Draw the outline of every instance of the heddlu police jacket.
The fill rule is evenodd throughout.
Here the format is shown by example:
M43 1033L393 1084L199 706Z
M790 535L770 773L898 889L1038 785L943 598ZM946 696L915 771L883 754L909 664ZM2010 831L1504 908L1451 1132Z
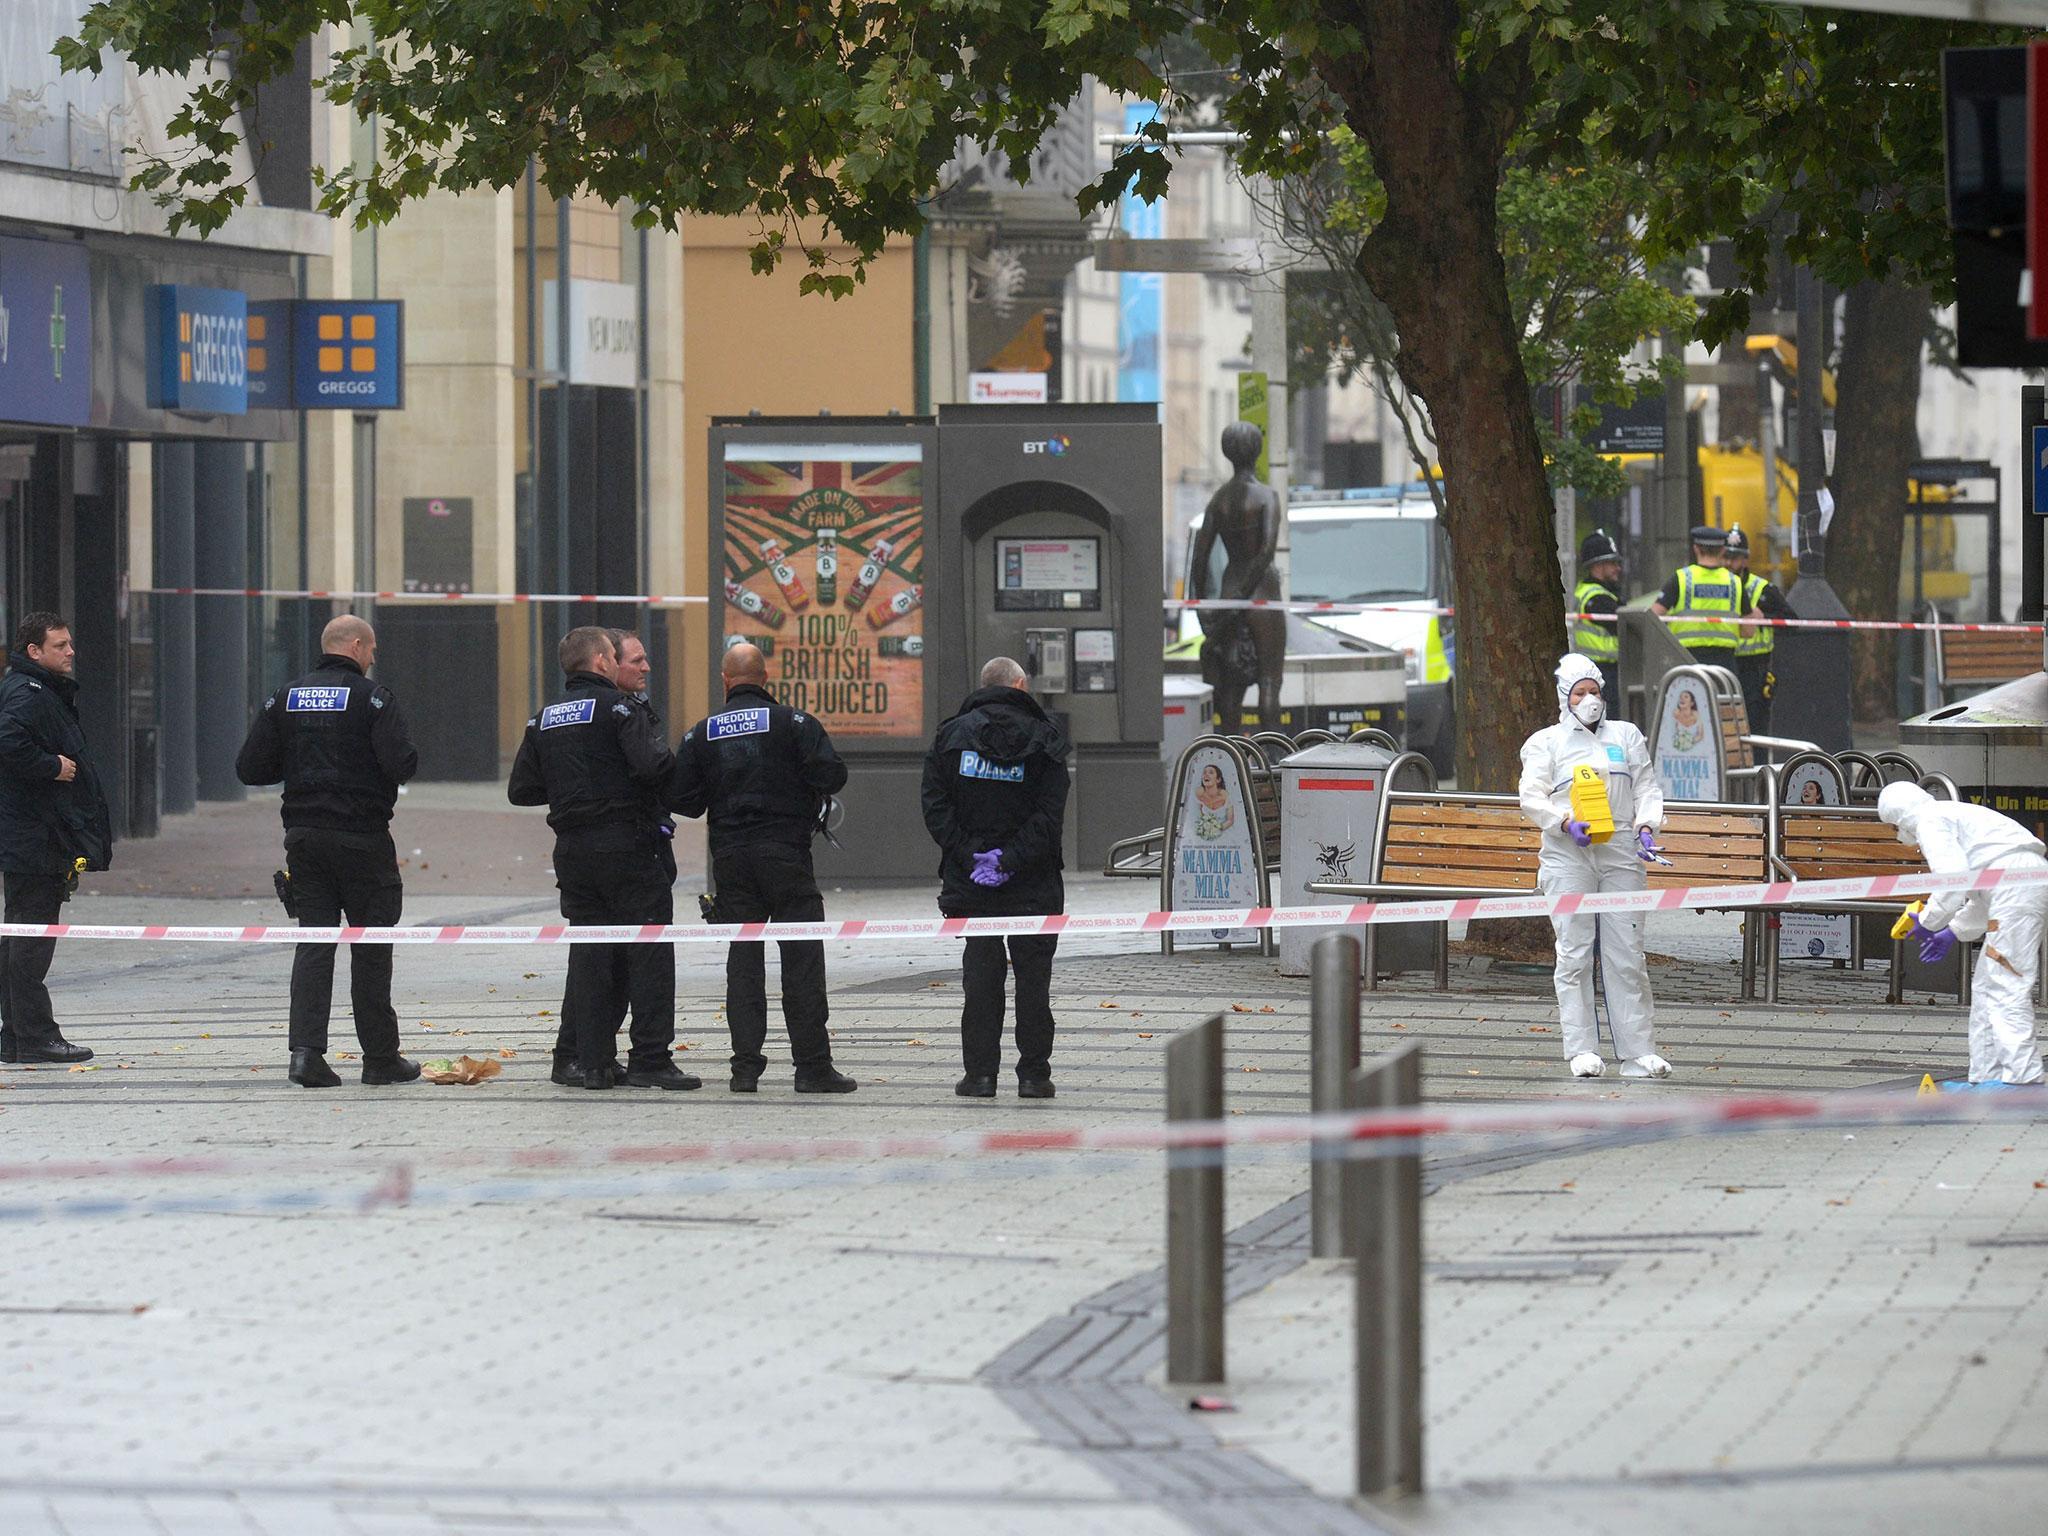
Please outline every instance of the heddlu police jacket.
M70 873L75 857L85 857L91 870L108 869L112 842L108 809L101 784L88 759L76 705L76 680L53 673L15 652L0 687L0 870L18 874L57 875ZM73 759L78 771L71 782L58 782L59 754Z
M724 708L693 727L681 745L669 803L680 814L691 817L708 815L708 844L713 855L753 842L776 842L809 849L821 801L844 786L849 774L817 718L776 702L763 687L743 683L730 690Z
M325 654L312 672L272 694L256 717L236 761L237 779L251 786L283 782L282 819L284 827L381 833L391 820L399 785L408 782L417 769L417 755L395 697L388 688L370 682L353 659Z
M1069 781L1066 741L1035 700L1024 690L1001 686L976 690L939 729L924 764L921 803L927 828L941 849L939 907L951 915L1009 915L1060 912L1064 906L1062 835ZM971 881L974 854L1001 848L1000 868L1012 878L992 889Z
M655 848L663 813L662 796L676 762L652 715L599 675L581 672L569 675L564 696L530 719L510 775L507 798L515 805L549 805L548 822L559 838L574 838L582 847Z

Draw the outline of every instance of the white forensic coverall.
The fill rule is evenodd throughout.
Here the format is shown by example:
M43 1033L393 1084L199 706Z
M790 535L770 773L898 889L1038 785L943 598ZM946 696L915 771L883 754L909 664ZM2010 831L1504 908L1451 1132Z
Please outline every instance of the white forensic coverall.
M1561 660L1557 673L1560 723L1536 732L1522 745L1519 796L1522 812L1543 831L1539 860L1539 888L1547 894L1644 890L1646 872L1638 855L1637 828L1661 829L1665 803L1645 738L1634 724L1603 719L1597 729L1587 727L1570 712L1571 689L1583 678L1600 679L1596 664L1574 653ZM1655 1054L1653 1003L1644 956L1642 914L1636 913L1552 916L1556 955L1554 982L1559 1004L1563 1051L1567 1059L1601 1050L1594 1008L1593 959L1596 923L1614 1053L1623 1063ZM1563 829L1570 816L1570 786L1575 766L1592 763L1604 774L1615 830L1608 842L1580 848Z
M1931 893L1918 920L1929 931L1951 930L1960 941L1986 940L1974 970L1969 1032L1971 1083L2037 1084L2043 1080L2043 1064L2035 1036L2034 998L2048 897L2048 885L2002 885L1987 892L1948 891ZM1988 807L1936 799L1914 784L1896 783L1883 788L1878 803L1880 818L1896 827L1901 842L1918 846L1932 872L1951 875L1994 868L2048 870L2043 844L2016 821Z

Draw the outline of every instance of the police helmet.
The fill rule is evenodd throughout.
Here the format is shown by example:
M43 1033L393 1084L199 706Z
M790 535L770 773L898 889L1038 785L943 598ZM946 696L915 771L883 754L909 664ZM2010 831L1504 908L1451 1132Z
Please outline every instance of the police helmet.
M1737 525L1729 528L1726 534L1725 545L1727 553L1731 558L1749 556L1750 546L1741 527Z
M1597 529L1585 538L1579 549L1578 562L1583 568L1605 561L1620 561L1620 554L1614 542L1605 530Z

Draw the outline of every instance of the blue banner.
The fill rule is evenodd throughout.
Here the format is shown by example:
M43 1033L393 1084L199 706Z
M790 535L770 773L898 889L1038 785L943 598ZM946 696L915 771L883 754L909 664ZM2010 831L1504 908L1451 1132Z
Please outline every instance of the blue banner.
M1117 399L1121 402L1155 402L1162 399L1160 355L1163 317L1163 273L1127 272L1119 274L1119 305ZM1161 238L1165 232L1164 201L1142 201L1128 190L1120 201L1120 226L1128 236L1140 240ZM1159 108L1155 103L1141 102L1125 106L1124 131L1136 134L1157 116Z
M293 407L292 393L291 340L293 300L250 300L247 306L247 341L246 362L249 405L253 409L288 409Z
M91 404L90 362L92 355L90 265L83 246L64 242L0 238L0 421L83 427L88 424Z
M293 307L291 334L292 403L300 409L401 409L403 402L403 305L398 301L298 300Z
M247 297L242 291L178 285L156 285L151 291L149 308L150 404L156 408L198 414L244 414L250 405L247 381Z

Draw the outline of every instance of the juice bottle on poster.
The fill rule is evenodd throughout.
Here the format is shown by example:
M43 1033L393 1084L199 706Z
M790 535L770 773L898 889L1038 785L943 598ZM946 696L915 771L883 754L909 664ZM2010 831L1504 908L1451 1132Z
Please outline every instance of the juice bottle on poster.
M725 595L728 603L749 617L759 620L773 629L780 629L786 616L783 610L768 602L756 593L727 578L725 582Z
M817 601L821 607L831 607L837 602L837 573L838 567L837 530L828 528L816 529L816 583Z
M877 653L884 657L921 657L923 653L923 641L921 635L883 636L877 644Z
M801 613L810 606L810 597L802 586L779 543L771 538L761 542L760 550L764 560L768 562L770 573L787 602L792 612Z
M846 595L845 605L850 612L858 613L871 595L893 550L893 544L886 539L877 541L871 548L857 575L853 585Z
M892 623L920 606L922 598L922 585L915 585L899 592L886 604L869 613L868 620L870 627L878 630Z

